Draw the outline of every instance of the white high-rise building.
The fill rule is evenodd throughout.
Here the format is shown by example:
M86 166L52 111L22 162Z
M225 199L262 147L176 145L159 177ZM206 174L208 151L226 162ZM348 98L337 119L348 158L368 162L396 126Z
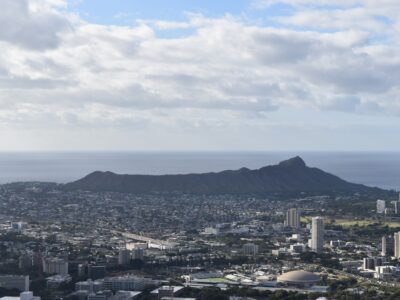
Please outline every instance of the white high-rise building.
M296 229L300 228L300 224L301 212L299 209L295 208L290 208L286 213L286 218L284 224L287 227L295 228Z
M386 206L386 201L384 200L377 200L377 204L376 202L377 208L377 213L379 214L383 214L385 212Z
M393 204L393 208L394 214L398 214L399 202L397 201L391 201L391 204Z
M312 226L311 233L312 231L311 246L312 250L317 253L321 253L323 251L324 239L324 222L323 218L319 217L313 217L312 220Z
M400 232L396 232L398 233L394 233L394 255L396 258L400 258Z

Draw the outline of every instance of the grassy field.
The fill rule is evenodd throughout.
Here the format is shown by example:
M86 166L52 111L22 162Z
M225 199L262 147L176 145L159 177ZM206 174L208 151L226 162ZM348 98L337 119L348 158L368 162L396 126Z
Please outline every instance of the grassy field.
M357 225L360 227L364 227L373 224L378 223L382 225L382 226L386 226L386 225L391 228L396 228L400 227L400 222L386 221L388 222L379 222L376 220L365 219L365 220L344 219L338 219L328 219L324 221L327 223L331 223L337 225L339 225L345 227L349 227ZM310 223L311 221L311 217L307 216L301 218L301 222L304 223ZM332 222L332 220L334 220L334 222Z
M400 227L400 222L386 221L388 222L379 222L376 220L360 220L340 219L335 219L334 222L335 220L334 224L343 226L344 227L348 227L357 225L360 227L364 227L373 224L378 223L382 225L382 226L386 226L386 225L391 228L395 228Z

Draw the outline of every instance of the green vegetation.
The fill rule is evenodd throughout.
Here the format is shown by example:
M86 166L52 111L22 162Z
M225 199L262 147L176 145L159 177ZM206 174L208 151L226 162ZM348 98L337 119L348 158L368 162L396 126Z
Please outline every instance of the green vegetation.
M346 227L358 226L359 227L366 227L371 225L378 226L393 228L400 228L400 222L389 221L383 222L377 222L377 220L367 219L362 220L346 219L333 219L334 222L331 222L337 225L347 228Z

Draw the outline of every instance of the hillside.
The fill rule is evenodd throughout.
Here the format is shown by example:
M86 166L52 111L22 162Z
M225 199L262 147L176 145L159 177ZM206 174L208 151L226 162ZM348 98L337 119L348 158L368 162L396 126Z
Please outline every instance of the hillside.
M245 168L237 170L229 170L216 173L191 174L177 175L121 175L110 172L104 172L96 171L79 180L66 184L63 188L71 190L108 191L138 193L161 192L177 192L199 194L240 194L259 193L282 192L329 192L338 191L349 192L374 190L363 185L350 183L335 176L319 169L306 166L305 162L299 157L295 157L288 160L283 161L277 165L268 166L253 170Z

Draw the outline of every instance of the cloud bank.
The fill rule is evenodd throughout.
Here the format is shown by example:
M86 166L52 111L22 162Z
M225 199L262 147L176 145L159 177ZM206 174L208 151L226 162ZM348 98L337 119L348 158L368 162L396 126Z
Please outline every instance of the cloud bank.
M67 2L59 0L3 0L0 15L0 27L8 29L0 31L0 126L18 128L43 128L54 126L143 128L149 125L160 126L219 128L233 122L255 122L283 109L295 110L338 111L360 114L400 115L400 79L399 24L396 13L400 11L400 2L392 0L378 1L314 1L310 0L258 1L256 7L263 13L278 3L288 5L292 11L290 15L270 17L265 24L250 22L245 18L228 15L219 18L187 13L186 21L172 22L161 20L136 20L132 26L117 26L94 24L67 10ZM167 38L162 34L167 31L171 34Z

